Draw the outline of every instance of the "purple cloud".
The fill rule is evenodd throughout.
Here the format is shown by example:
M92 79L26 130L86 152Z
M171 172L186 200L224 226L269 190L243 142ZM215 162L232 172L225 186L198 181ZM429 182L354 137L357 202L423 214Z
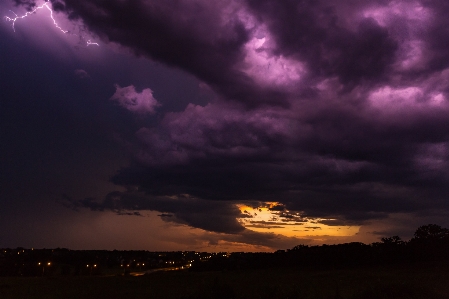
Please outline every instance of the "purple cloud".
M143 125L125 142L134 159L130 166L122 169L111 179L115 184L139 189L143 195L164 197L185 194L204 201L281 201L289 210L302 211L309 215L339 217L352 223L384 218L393 213L412 213L432 209L448 209L449 115L449 100L448 8L444 1L366 1L355 3L348 1L257 0L215 1L124 1L65 0L64 10L70 17L79 19L106 43L118 43L133 53L191 73L213 92L215 98L206 105L189 104L183 111L165 113L157 124ZM111 99L128 110L139 113L153 113L158 104L149 88L138 93L132 85L118 89ZM193 226L204 227L192 220L203 218L189 215L175 216ZM171 210L151 207L158 211L177 214ZM227 226L220 231L235 231L237 227Z
M140 93L136 91L133 85L123 88L116 84L116 91L110 100L117 102L120 106L132 112L139 114L151 114L155 113L155 108L161 105L157 101L153 96L153 93L151 89L147 88L142 90Z

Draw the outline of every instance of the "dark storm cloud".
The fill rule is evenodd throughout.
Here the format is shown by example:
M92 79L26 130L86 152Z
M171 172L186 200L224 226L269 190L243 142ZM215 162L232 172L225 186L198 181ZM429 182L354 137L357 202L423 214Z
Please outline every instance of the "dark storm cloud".
M233 67L237 63L242 61L242 47L248 40L249 36L242 21L233 16L233 7L225 1L154 1L77 1L65 0L63 7L58 0L58 10L63 10L74 18L81 18L88 28L106 41L117 43L130 49L135 54L139 56L143 55L172 66L185 70L203 80L220 93L233 100L243 101L252 105L258 102L267 102L286 105L282 93L274 90L259 88L249 76ZM222 15L224 9L229 10L226 17Z
M32 10L36 5L35 0L14 0L15 5L18 6L23 6L28 10Z
M346 213L348 218L357 219L385 217L387 212L408 212L438 205L445 208L444 196L447 191L445 170L439 159L447 160L446 144L437 145L434 154L429 155L427 142L435 138L437 142L444 140L444 136L419 135L413 127L423 123L418 120L412 127L398 128L390 133L394 126L381 127L381 122L374 128L363 120L352 117L350 124L344 122L346 116L350 119L351 115L336 117L324 111L318 114L324 119L312 121L317 123L310 132L302 132L300 121L287 120L291 115L266 109L240 113L230 108L200 107L190 106L182 113L169 115L157 130L141 129L136 135L140 145L134 150L136 158L145 166L123 169L112 180L119 185L136 185L146 192L158 195L185 193L208 199L229 200L262 200L287 202L290 209L305 210L314 215L340 213ZM436 169L421 172L437 153L435 164ZM435 124L435 130L443 131L444 122L439 129ZM230 113L233 117L227 118L222 113ZM430 198L430 192L436 193Z
M446 16L446 14L449 10L448 2L439 0L437 1L423 1L422 4L432 10L434 17L433 21L428 28L422 29L422 37L428 44L431 50L429 54L430 56L428 60L429 71L440 71L446 69L449 65L449 53L446 51L449 46L449 28L448 30L449 21Z
M236 218L245 217L233 203L221 201L207 201L185 195L166 197L148 196L136 191L116 192L109 193L104 200L99 202L91 198L87 198L80 201L76 201L66 196L64 197L63 201L66 205L76 209L81 207L88 208L94 211L113 211L120 215L141 215L141 210L154 210L163 212L160 216L163 220L176 223L183 224L213 232L238 233L244 230L243 226L238 222Z
M194 226L221 232L237 232L242 228L236 221L217 228L208 221L229 210L229 219L237 216L228 201L279 201L292 211L304 211L306 215L343 217L350 223L362 223L368 219L382 219L393 213L412 213L434 208L449 209L449 120L448 19L449 6L442 1L374 1L352 2L282 0L240 1L127 1L65 0L64 11L83 20L88 28L104 40L122 45L135 53L187 71L206 83L216 94L216 100L204 106L189 104L183 112L166 113L157 125L141 127L125 144L134 156L134 164L120 170L111 180L118 185L138 188L144 196L138 201L139 211L146 208L174 214L178 220ZM186 193L200 203L195 209L175 210L177 206L184 207L186 202L166 199ZM202 205L211 210L196 214L194 210ZM94 208L94 203L85 201L83 205ZM133 209L128 203L119 209Z
M339 18L335 10L335 4L326 4L321 1L295 0L278 1L266 0L249 0L248 4L255 13L268 27L275 37L278 44L277 51L288 56L296 56L300 59L307 62L309 69L317 76L338 76L344 85L351 82L351 86L361 80L368 79L375 80L382 76L393 61L397 46L396 41L390 37L387 29L381 27L372 19L364 19L356 25L356 28L343 28L339 23Z

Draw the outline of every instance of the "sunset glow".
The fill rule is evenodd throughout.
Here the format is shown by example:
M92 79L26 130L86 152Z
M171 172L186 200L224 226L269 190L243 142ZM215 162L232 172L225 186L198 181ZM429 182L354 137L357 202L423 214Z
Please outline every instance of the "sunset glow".
M282 235L288 237L298 237L296 238L306 237L314 239L315 237L324 236L340 237L347 236L354 236L359 230L360 226L349 226L327 225L320 222L326 222L331 223L338 219L327 219L302 217L300 213L292 213L288 211L276 211L272 208L279 207L279 203L267 203L267 206L257 207L256 208L244 205L238 205L239 209L245 217L239 219L243 226L250 230L262 233L272 233Z

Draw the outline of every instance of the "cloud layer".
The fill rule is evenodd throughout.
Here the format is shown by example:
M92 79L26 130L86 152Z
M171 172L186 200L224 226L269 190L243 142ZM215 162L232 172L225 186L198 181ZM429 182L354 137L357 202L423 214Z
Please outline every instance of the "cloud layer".
M169 213L179 221L208 230L235 233L241 230L233 203L247 201L274 201L283 203L286 208L319 217L337 217L349 223L363 223L371 219L381 219L393 213L416 213L433 209L449 210L449 100L448 6L445 1L324 1L286 0L182 1L65 0L52 2L74 19L79 19L106 43L115 43L129 49L134 53L193 74L214 94L214 99L205 106L190 104L182 112L168 112L155 126L142 126L126 143L134 158L133 164L120 170L112 179L115 184L138 190L153 199L140 200L137 206L128 205L129 197L116 197L122 208L140 210L150 209ZM118 87L112 99L133 112L154 113L157 102L148 88L137 94L134 86ZM172 196L187 196L168 209ZM114 209L108 197L101 205L101 209ZM213 224L212 217L201 215L224 215ZM195 209L212 209L196 215Z

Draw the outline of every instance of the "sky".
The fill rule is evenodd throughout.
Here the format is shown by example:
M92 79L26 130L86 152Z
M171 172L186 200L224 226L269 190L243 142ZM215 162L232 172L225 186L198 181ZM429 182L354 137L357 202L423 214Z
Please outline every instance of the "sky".
M371 243L397 234L407 241L419 226L431 223L449 227L449 4L445 0L398 1L376 0L361 1L295 0L108 0L53 0L49 2L29 0L2 0L0 7L0 186L0 247L151 250L156 251L194 250L199 251L271 251L290 248L300 244L311 245L357 242Z

